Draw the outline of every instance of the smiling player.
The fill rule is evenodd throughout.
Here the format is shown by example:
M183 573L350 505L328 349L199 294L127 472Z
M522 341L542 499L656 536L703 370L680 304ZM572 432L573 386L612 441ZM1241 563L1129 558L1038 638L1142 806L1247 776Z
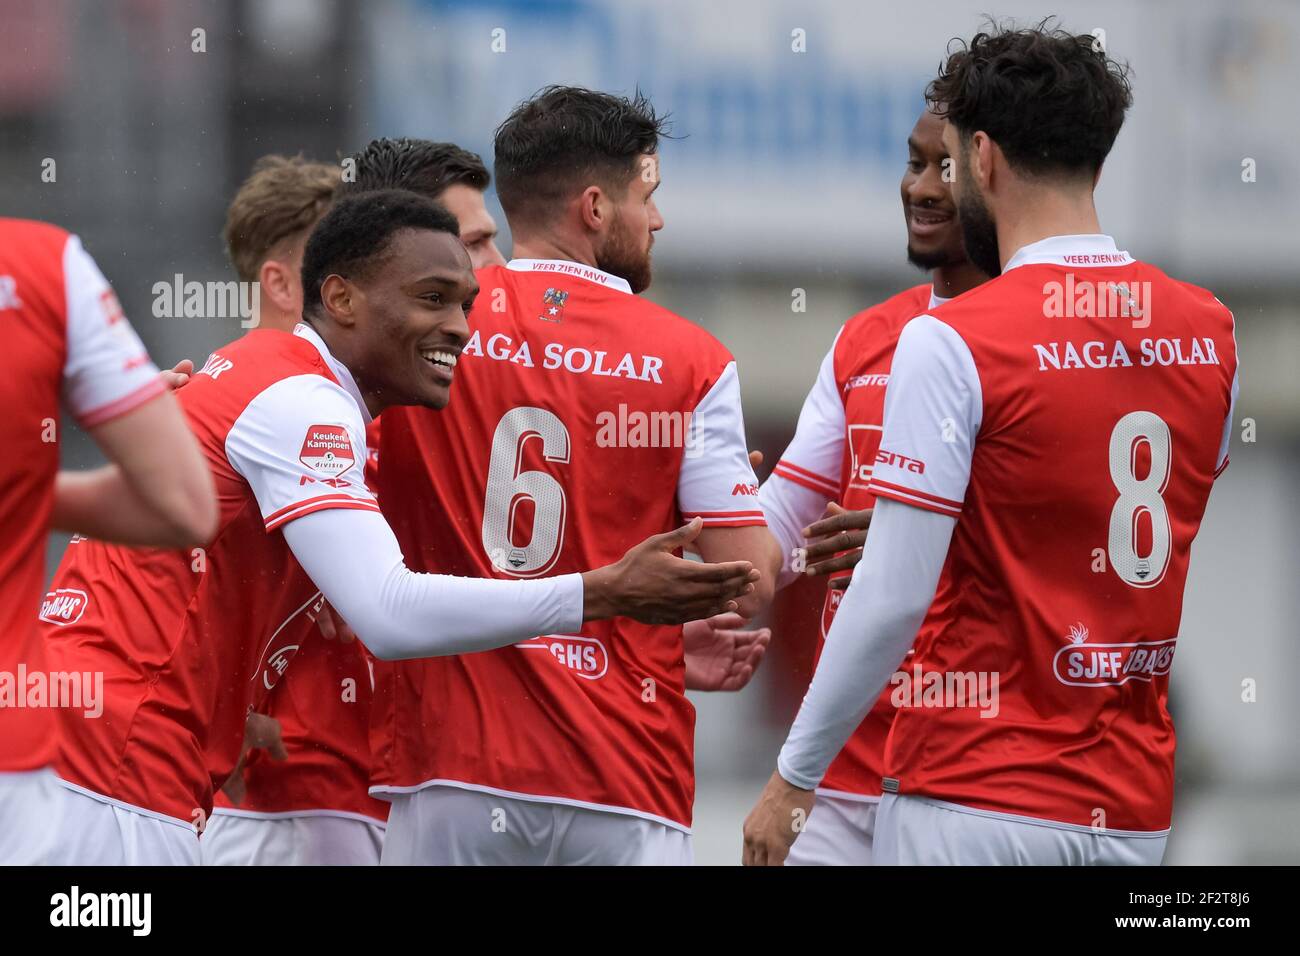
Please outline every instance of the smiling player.
M380 493L411 566L526 580L565 572L693 516L706 525L696 544L705 559L746 558L765 572L741 610L751 615L766 602L780 557L756 501L756 481L747 457L735 364L729 352L702 329L637 296L651 281L651 245L663 222L652 195L659 184L657 147L662 125L648 102L572 87L551 87L519 106L497 131L495 175L515 244L511 263L477 273L483 288L470 320L474 334L459 357L460 399L445 415L388 413L381 446ZM693 799L693 709L686 696L682 629L620 620L551 633L492 654L387 666L376 675L375 792L393 799L384 863L688 863L693 858L689 833Z
M850 569L856 564L875 498L867 489L878 449L892 355L903 327L915 316L979 285L988 277L967 259L948 177L951 161L942 140L943 120L933 109L924 109L907 140L908 160L900 187L907 231L907 258L913 265L932 272L932 278L852 317L837 335L803 407L795 436L759 493L767 519L787 556L805 546L809 574L833 574L818 621L819 649L839 606ZM786 862L791 865L870 865L874 822L879 800L884 744L895 710L885 693L863 720L823 778L808 822ZM848 511L819 520L829 502L836 502ZM797 573L787 565L779 584L793 582Z
M944 144L958 166L953 188L968 257L995 279L911 321L899 338L886 399L884 429L868 489L879 498L864 552L826 641L822 661L766 788L745 824L745 862L780 864L797 833L790 828L833 759L912 645L911 671L949 686L952 675L980 676L1001 685L996 715L947 693L897 710L887 742L874 848L877 862L913 864L1159 864L1172 812L1174 728L1165 703L1191 549L1215 479L1226 465L1238 379L1233 315L1214 296L1130 257L1100 230L1093 193L1132 100L1127 70L1096 47L1093 35L1073 35L1044 23L1029 29L993 28L953 51L926 95L945 114ZM1053 290L1067 286L1091 293L1091 303L1065 316L1052 305Z
M46 626L45 636L63 668L104 672L104 714L98 721L63 714L66 727L58 767L64 788L57 863L196 863L200 854L194 824L210 813L213 788L228 777L238 754L246 713L275 685L326 599L379 657L389 659L486 649L621 613L659 622L732 608L758 575L745 563L696 567L666 553L697 534L699 523L643 543L608 568L536 581L483 581L411 572L363 479L365 421L392 403L415 403L439 409L449 402L454 361L468 334L464 315L478 290L453 217L442 207L407 192L378 192L337 204L314 230L303 259L304 321L291 333L260 329L217 351L178 395L215 476L221 511L219 530L204 550L132 551L86 540L68 549L54 583L88 595L79 620Z

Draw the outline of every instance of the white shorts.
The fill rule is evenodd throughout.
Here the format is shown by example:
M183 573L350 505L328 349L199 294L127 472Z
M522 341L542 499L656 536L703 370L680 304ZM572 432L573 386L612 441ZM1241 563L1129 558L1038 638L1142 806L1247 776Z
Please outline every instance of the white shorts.
M875 842L876 862L880 865L1160 865L1169 831L1146 833L1103 831L1083 826L991 812L916 796L884 794L877 819Z
M59 780L58 794L53 808L58 821L50 862L56 865L81 866L149 866L198 865L200 861L199 837L193 826L177 819L115 801Z
M873 864L873 838L879 801L875 798L852 799L819 791L803 830L793 844L785 862L786 866L868 866Z
M47 769L27 772L0 773L0 866L15 865L33 865L49 863L58 819L51 813L61 789L53 772Z
M437 784L411 793L393 795L382 861L383 865L694 865L691 836L682 830L632 815L522 799Z
M216 809L213 813L200 840L203 865L258 865L363 866L379 865L384 840L384 827L380 823L326 813L283 815L249 815Z

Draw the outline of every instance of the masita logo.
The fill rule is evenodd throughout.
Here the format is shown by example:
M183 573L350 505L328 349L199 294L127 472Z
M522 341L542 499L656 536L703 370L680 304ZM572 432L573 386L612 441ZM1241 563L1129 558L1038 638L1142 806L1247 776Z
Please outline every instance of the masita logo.
M308 428L300 454L300 461L315 471L332 476L346 471L354 465L355 458L350 438L345 426L317 424Z
M1072 686L1118 686L1133 680L1149 681L1169 673L1175 651L1176 638L1152 642L1088 644L1089 630L1080 622L1070 627L1066 646L1057 651L1053 660L1053 669L1056 677L1061 683Z
M145 892L99 893L81 892L78 885L73 885L69 892L52 894L51 899L50 925L54 927L129 927L134 936L148 936L151 932L152 893Z
M42 602L39 618L43 622L59 626L67 626L77 623L84 613L88 600L86 593L80 589L61 588L47 592Z

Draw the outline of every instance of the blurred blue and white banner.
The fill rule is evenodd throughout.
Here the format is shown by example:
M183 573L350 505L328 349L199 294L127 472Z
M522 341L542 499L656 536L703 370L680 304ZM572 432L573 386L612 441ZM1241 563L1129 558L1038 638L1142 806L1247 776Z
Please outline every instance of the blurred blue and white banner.
M905 138L922 106L922 92L953 38L978 31L986 4L949 0L896 4L761 0L619 0L384 0L366 7L371 112L364 125L374 135L416 135L456 141L491 157L491 132L515 104L547 83L568 83L627 93L639 87L673 117L676 140L665 143L661 203L668 225L655 254L663 262L714 268L766 269L783 262L880 274L904 273L897 185L906 159ZM1092 33L1134 68L1135 106L1105 171L1098 199L1104 226L1134 253L1208 282L1224 277L1274 282L1291 267L1292 225L1300 216L1300 167L1287 118L1297 67L1286 55L1300 37L1300 5L1259 0L1223 5L1101 0L1062 24L1077 33ZM1042 4L998 4L996 14L1029 22L1043 16Z

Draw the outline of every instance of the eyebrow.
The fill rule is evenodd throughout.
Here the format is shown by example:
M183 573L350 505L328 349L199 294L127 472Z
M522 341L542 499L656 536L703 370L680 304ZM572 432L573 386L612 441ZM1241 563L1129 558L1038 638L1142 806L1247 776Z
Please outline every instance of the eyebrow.
M439 286L445 289L453 289L460 288L463 283L458 275L440 274L435 273L419 277L405 284L407 288L430 284ZM477 290L477 286L471 277L469 285L470 290L469 295L473 295Z

